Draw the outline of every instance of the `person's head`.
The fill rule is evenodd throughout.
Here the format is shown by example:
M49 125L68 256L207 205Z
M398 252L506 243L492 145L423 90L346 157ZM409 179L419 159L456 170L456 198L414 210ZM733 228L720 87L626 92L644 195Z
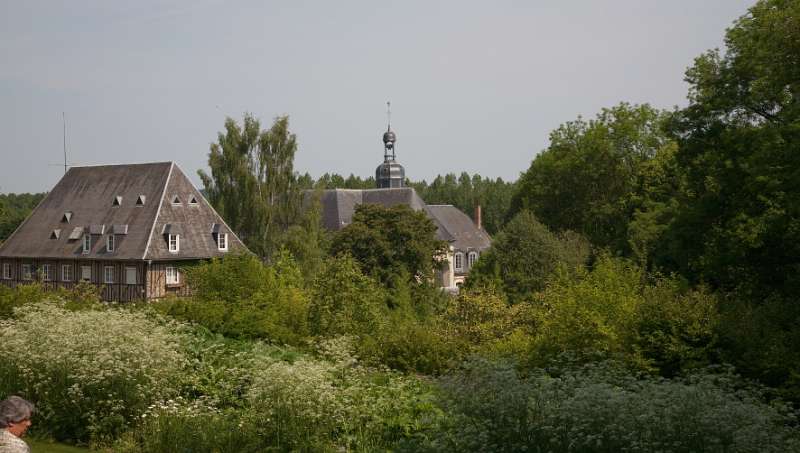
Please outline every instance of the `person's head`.
M31 420L34 410L33 404L17 396L11 396L0 402L0 429L5 429L16 436L21 437L27 430L31 424Z

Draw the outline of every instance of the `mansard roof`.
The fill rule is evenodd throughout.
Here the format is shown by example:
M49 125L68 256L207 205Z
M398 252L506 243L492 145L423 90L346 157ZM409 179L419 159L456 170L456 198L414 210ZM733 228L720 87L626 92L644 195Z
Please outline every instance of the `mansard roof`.
M0 257L71 259L134 260L150 259L154 260L207 258L221 255L211 231L212 225L225 223L173 162L72 167L17 229L0 247ZM161 232L164 224L182 225L180 252L171 254ZM116 237L114 251L107 251L105 237L113 233ZM92 239L89 254L83 254L83 236L88 233ZM244 247L233 234L229 241L229 251ZM164 198L177 195L186 201L177 206ZM190 205L186 202L192 195L201 201L196 205ZM58 228L70 234L51 234Z
M357 205L368 203L389 207L404 204L416 211L423 211L426 215L437 227L437 238L446 241L455 248L465 250L469 249L484 250L490 246L491 240L488 234L483 230L478 228L468 216L452 205L427 205L412 187L386 189L335 189L322 191L320 198L322 213L322 222L324 227L329 230L335 231L343 228L350 224Z

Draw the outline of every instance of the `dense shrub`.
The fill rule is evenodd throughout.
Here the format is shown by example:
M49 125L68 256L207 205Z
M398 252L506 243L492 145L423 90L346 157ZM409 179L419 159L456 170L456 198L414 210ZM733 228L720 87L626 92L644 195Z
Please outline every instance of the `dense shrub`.
M576 273L562 271L557 273L532 309L533 324L535 332L527 359L531 365L544 365L551 358L565 352L621 354L629 361L647 369L659 370L666 375L674 375L684 368L707 364L715 357L717 317L716 299L702 289L690 290L673 278L657 277L647 281L639 268L630 261L602 256L590 270L580 270Z
M366 451L387 450L395 443L412 437L428 426L428 420L438 419L440 413L433 403L433 396L421 381L394 373L364 368L352 354L352 341L344 337L319 344L318 357L304 356L289 360L285 357L277 358L262 351L251 351L247 360L251 382L239 408L222 407L210 399L172 399L153 405L142 418L141 425L118 442L114 451L152 453L194 451L228 452L301 451Z
M452 418L446 428L433 433L428 439L415 446L416 450L439 451L486 451L509 452L532 451L568 452L646 452L659 451L682 452L775 452L796 451L800 446L800 433L792 426L796 418L785 406L763 404L761 390L724 370L711 370L680 379L667 380L661 378L635 377L627 370L612 362L534 370L528 377L520 375L513 365L475 359L456 372L441 379L442 403Z
M489 288L500 289L508 296L510 303L519 303L530 299L535 292L542 290L553 272L560 266L573 270L586 264L590 254L590 244L579 235L569 232L554 234L529 211L523 210L514 217L494 239L491 248L483 254L471 271L466 283L467 288Z
M302 286L302 276L290 256L281 253L274 265L264 266L257 258L249 255L232 256L199 265L188 271L189 282L194 290L193 298L170 299L157 303L156 308L162 312L179 319L197 323L213 331L233 338L248 339L264 339L283 344L301 344L307 335L308 300Z
M0 341L8 352L0 363L0 395L19 394L36 402L39 412L36 429L58 439L70 439L78 441L99 440L114 438L127 428L151 403L178 394L187 360L182 350L183 336L173 327L139 312L112 310L69 311L55 303L25 304L16 310L14 319L0 323Z

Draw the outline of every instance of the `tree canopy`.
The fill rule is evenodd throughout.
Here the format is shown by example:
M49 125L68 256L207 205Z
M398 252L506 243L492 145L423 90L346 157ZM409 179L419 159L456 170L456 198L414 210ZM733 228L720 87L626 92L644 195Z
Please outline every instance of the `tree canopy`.
M270 129L261 131L260 121L247 113L241 126L231 118L226 119L224 132L219 132L217 143L211 143L208 162L211 171L210 175L201 170L197 171L203 183L205 193L212 204L250 249L262 256L270 257L278 248L284 231L297 220L301 209L301 193L293 167L293 160L297 149L296 136L289 132L289 121L287 116L276 118Z

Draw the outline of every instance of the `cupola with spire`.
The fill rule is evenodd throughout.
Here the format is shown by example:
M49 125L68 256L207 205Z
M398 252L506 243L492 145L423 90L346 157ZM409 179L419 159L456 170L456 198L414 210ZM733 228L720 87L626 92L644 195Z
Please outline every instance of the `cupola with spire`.
M384 154L384 162L377 167L376 172L376 183L378 188L400 188L404 186L405 174L403 166L396 162L395 145L397 138L395 132L391 131L390 117L391 113L390 108L390 102L387 102L387 108L388 124L387 131L383 134Z

